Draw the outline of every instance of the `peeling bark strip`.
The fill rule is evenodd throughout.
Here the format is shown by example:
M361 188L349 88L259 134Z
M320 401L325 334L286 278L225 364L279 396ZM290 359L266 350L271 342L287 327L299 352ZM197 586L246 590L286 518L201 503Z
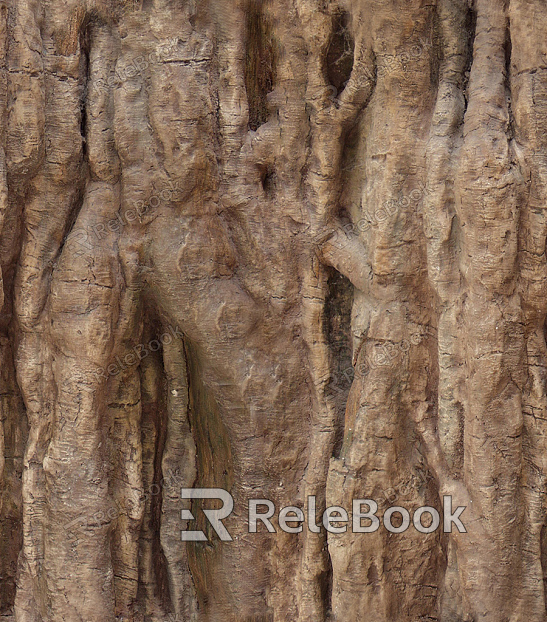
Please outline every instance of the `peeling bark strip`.
M0 618L18 622L286 622L354 621L395 622L546 622L547 534L547 5L536 0L0 0ZM356 508L353 500L375 500L379 518L392 506L443 516L443 498L465 509L466 532L309 529L287 534L273 515L270 529L249 533L249 499L305 510L311 497L318 517L329 507ZM224 523L233 541L220 540L202 512L212 501L181 499L181 488L229 490L235 507ZM206 533L205 542L182 542L180 530Z

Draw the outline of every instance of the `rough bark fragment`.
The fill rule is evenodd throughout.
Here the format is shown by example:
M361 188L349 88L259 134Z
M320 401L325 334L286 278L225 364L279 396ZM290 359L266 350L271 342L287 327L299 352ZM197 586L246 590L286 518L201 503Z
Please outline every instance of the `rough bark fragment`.
M0 261L3 280L0 329L0 615L14 615L17 622L211 620L257 621L318 620L546 622L546 349L547 14L544 0L210 0L76 1L0 0ZM375 499L380 518L389 505L443 507L443 495L453 495L453 507L464 504L467 533L353 533L285 533L247 532L246 510L249 497L304 508L314 494L319 517L330 504L351 510L353 498ZM200 510L208 504L181 500L182 487L223 487L233 494L235 510L225 523L234 541L220 542ZM179 531L202 528L210 541L184 544ZM181 509L192 511L196 521L180 520Z

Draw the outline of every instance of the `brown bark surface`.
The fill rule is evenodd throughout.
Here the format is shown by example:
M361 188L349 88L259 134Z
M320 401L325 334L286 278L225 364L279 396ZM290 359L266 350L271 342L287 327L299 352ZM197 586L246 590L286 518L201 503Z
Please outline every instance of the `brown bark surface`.
M361 622L547 622L544 580L547 574L547 0L0 0L0 599L0 619L12 622ZM353 499L375 499L379 518L391 506L436 508L443 515L443 496L462 507L467 533L419 532L330 533L247 532L247 501L258 498L305 509L310 495L316 496L318 522L326 506L352 507ZM180 498L181 488L224 488L234 497L234 511L224 522L234 541L216 538L197 504ZM184 543L179 533L187 529L205 529L209 541ZM197 521L180 519L190 509Z

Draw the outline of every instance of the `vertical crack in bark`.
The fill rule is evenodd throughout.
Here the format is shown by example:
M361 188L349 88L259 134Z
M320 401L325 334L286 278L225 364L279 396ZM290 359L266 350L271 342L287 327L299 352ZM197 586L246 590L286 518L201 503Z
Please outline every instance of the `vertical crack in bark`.
M246 8L246 54L245 79L249 109L249 127L255 131L268 120L269 116L268 94L272 92L275 81L276 51L274 42L271 35L271 28L266 19L260 3L249 2Z
M166 440L162 460L163 481L169 482L163 487L161 529L160 533L162 546L166 559L170 593L175 615L191 621L197 618L197 602L193 580L190 571L186 544L180 540L180 487L192 488L195 483L197 472L195 441L189 418L189 392L188 369L184 344L179 337L164 347L164 365L167 377L167 413Z

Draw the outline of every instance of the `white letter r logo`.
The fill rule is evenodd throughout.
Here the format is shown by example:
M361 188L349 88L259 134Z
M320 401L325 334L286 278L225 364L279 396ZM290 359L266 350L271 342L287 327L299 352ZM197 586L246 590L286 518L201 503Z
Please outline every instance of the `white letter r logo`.
M223 503L222 508L214 510L210 509L203 509L203 512L211 525L221 540L222 541L232 541L232 537L224 526L221 521L226 518L232 513L234 505L233 498L230 493L222 489L194 489L182 488L181 493L181 499L220 499ZM204 532L200 530L192 531L181 531L181 541L206 541L207 538ZM182 520L196 520L190 510L182 509L181 514Z

